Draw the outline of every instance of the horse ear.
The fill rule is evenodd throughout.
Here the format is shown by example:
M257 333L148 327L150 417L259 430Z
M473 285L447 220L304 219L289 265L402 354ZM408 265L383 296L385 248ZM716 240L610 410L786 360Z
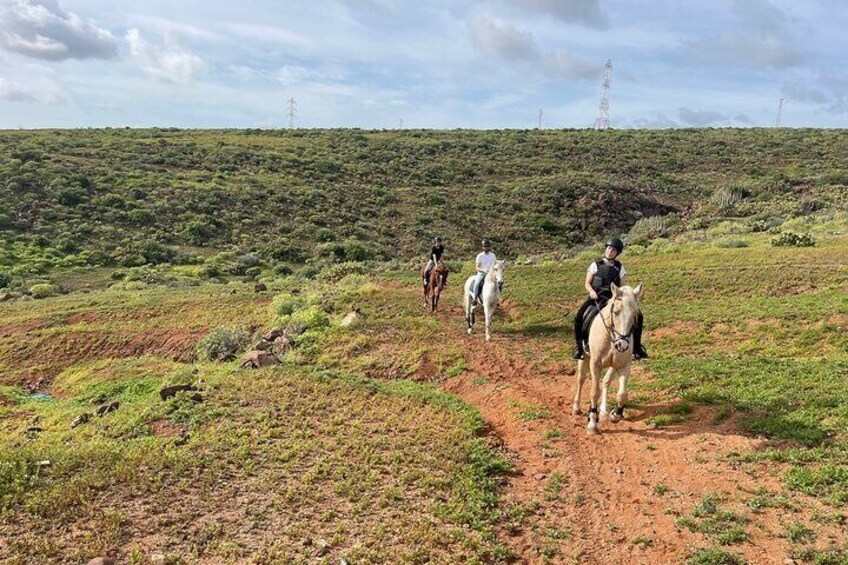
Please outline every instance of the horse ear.
M643 286L641 283L634 289L634 293L635 295L637 300L640 300L643 294L644 288L643 290Z
M621 294L621 289L614 283L611 284L611 289L614 297L619 298L620 298Z

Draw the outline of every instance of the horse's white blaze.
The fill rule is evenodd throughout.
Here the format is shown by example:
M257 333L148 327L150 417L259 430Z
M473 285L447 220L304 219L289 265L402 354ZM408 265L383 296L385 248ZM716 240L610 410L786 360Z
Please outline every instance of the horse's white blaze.
M589 334L589 350L582 360L578 361L578 371L577 388L572 408L572 414L580 414L580 405L583 386L587 377L587 371L592 377L592 388L590 398L590 409L587 433L592 434L598 433L598 421L610 420L615 423L622 419L620 412L627 400L627 384L630 374L633 349L632 327L636 322L639 310L638 302L643 293L643 287L640 283L636 288L612 286L613 297L593 322ZM609 385L614 373L618 374L617 408L611 415L608 410L607 394ZM612 329L624 338L612 336L608 328ZM602 380L601 373L603 369L608 369Z
M494 312L500 302L500 287L504 280L505 263L502 259L494 263L487 273L484 279L481 299L483 307L486 333L486 341L491 341L491 324ZM473 283L476 276L472 276L467 279L464 289L464 300L468 333L471 334L476 321L475 310L479 304L475 304L473 293Z

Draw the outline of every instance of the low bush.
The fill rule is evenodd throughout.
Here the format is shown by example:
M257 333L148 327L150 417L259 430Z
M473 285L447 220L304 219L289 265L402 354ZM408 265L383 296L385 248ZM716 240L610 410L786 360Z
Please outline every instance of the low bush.
M214 329L202 339L198 343L195 348L195 354L198 361L214 361L221 362L233 360L250 345L252 334L245 329L237 327L233 328L219 327Z
M771 239L771 245L779 247L811 247L815 245L815 241L811 234L806 233L804 234L790 231L786 231L779 234Z

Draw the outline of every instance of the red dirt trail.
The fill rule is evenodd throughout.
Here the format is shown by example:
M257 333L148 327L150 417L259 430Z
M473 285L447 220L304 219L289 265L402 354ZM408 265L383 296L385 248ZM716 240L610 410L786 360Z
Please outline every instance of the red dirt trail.
M538 510L516 528L499 532L499 538L516 553L520 562L601 564L640 563L650 564L681 563L698 548L721 546L706 536L674 525L677 516L688 515L705 494L720 494L723 508L749 517L747 543L720 548L744 556L749 563L786 563L791 551L788 542L780 536L788 523L806 518L818 504L805 498L802 512L786 516L786 510L768 508L754 515L743 503L755 489L765 488L769 493L780 494L782 469L771 463L740 463L724 457L732 452L742 453L762 448L767 442L735 432L732 419L716 425L711 408L698 408L685 422L666 428L653 428L643 421L668 404L643 405L640 409L628 409L621 424L601 423L601 436L586 436L586 417L570 415L576 382L573 363L562 364L550 359L550 348L571 349L567 336L539 337L499 332L497 319L493 325L493 340L486 344L481 323L470 337L465 332L462 308L446 303L436 315L445 322L447 336L463 344L469 369L457 377L442 381L442 387L480 410L496 443L501 444L516 467L503 488L502 499L508 508L538 502ZM520 414L529 407L548 411L547 417L529 421ZM630 383L647 377L643 368L635 366ZM546 431L560 429L562 438L546 439ZM542 550L553 545L561 550L544 558ZM583 412L588 408L588 390L584 387ZM667 493L655 493L656 485L667 485ZM838 542L839 530L826 536ZM563 485L558 494L551 482Z

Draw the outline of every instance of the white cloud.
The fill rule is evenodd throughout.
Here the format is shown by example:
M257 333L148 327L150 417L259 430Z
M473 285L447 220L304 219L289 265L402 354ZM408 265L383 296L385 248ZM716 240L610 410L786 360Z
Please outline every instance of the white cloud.
M477 17L472 21L473 41L475 46L482 54L492 58L507 60L531 60L538 59L540 55L536 44L531 33L521 31L507 23L495 21L485 17Z
M90 58L111 59L117 57L117 39L108 31L101 28L92 20L84 20L75 14L62 11L56 0L0 0L0 42L7 50L34 58L49 60L84 59Z
M552 75L567 79L590 79L599 78L601 71L601 66L596 62L590 61L573 55L563 50L558 50L553 53L549 54L544 57L544 66Z
M803 62L804 54L799 48L786 38L770 34L755 36L749 32L734 31L692 42L688 46L688 53L693 60L710 63L727 64L743 67L764 68L785 68L797 66Z
M493 20L480 16L472 21L473 42L479 52L490 58L514 62L528 63L534 65L542 72L552 77L570 79L590 79L598 76L600 67L595 63L576 56L561 49L548 53L540 51L531 32L522 31L507 23Z
M132 58L146 74L160 81L167 83L188 83L203 66L204 62L200 57L186 50L176 43L172 36L167 35L163 46L154 45L143 39L138 29L130 29L126 36Z
M563 22L583 24L590 27L601 29L607 28L608 24L607 16L603 11L598 0L500 0L501 2L527 12L546 15Z
M226 30L233 35L254 42L275 43L300 47L309 47L313 43L308 37L286 29L273 26L242 23L233 23L225 26Z
M4 78L0 78L0 100L15 102L41 103L46 104L57 104L63 102L65 98L60 87L55 83L46 79L37 79L29 84L23 85L15 81Z
M715 125L723 125L737 123L739 124L750 125L753 121L746 116L741 114L732 116L719 112L708 110L695 110L685 107L681 107L678 111L678 116L681 121L688 126L701 127L705 127Z

